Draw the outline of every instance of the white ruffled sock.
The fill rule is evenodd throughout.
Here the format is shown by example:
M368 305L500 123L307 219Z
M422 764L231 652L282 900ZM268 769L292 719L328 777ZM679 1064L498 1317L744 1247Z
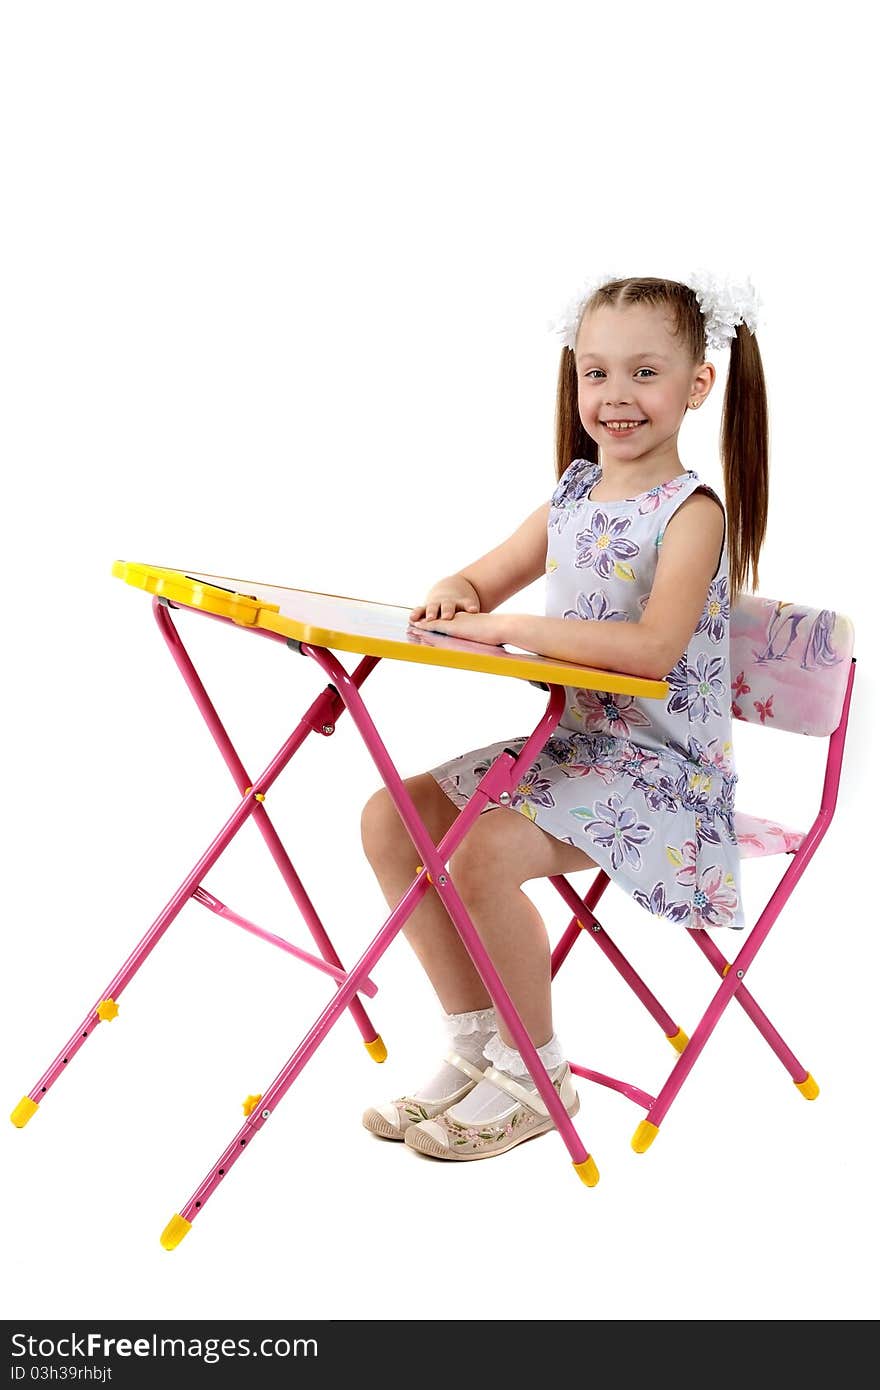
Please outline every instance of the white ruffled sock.
M509 1094L489 1081L477 1083L474 1089L449 1111L451 1118L468 1125L488 1123L499 1117L516 1103ZM484 1048L484 1056L497 1070L506 1074L525 1088L534 1091L536 1087L518 1050L505 1044L496 1032ZM565 1057L555 1031L549 1041L536 1049L539 1059L551 1074L564 1063Z
M484 1048L495 1032L497 1026L494 1006L485 1009L442 1016L447 1036L447 1051L453 1051L482 1069L485 1065ZM466 1078L460 1070L444 1060L438 1071L415 1092L413 1098L435 1102L455 1093L465 1084Z

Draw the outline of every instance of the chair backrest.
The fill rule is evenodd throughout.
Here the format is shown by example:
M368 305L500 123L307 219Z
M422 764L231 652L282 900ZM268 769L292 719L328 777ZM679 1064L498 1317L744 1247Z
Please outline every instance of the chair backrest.
M830 736L840 722L854 648L854 627L848 617L827 609L816 609L751 594L741 594L731 613L730 651L733 716L741 720L810 735Z

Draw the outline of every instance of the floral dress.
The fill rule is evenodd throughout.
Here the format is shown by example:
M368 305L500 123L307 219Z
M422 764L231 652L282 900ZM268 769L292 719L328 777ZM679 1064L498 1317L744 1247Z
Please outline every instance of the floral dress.
M512 792L510 806L556 838L581 849L649 914L693 929L746 926L741 903L740 859L734 823L735 774L732 752L727 523L721 557L692 639L667 679L668 696L650 699L566 686L564 711L556 730ZM698 489L719 497L691 469L639 496L611 502L591 502L590 491L601 477L601 465L577 458L568 466L551 498L548 520L546 615L571 620L638 621L649 598L665 528L679 506ZM527 741L524 735L465 753L429 771L453 802L462 808L493 761L507 746L516 752Z

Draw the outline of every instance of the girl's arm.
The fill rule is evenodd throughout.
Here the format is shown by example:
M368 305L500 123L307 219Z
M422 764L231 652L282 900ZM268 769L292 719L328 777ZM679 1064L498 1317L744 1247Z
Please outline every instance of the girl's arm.
M724 537L724 515L719 505L706 493L695 492L674 514L664 533L650 597L640 620L626 622L562 619L528 614L460 613L448 620L421 618L421 626L489 644L506 645L584 666L663 680L687 648L705 605L711 581L717 571ZM513 560L516 536L524 537L537 518L536 512L512 539L463 572L482 579L492 607L526 583L506 589L516 569ZM496 568L490 561L501 553L502 559ZM540 509L546 524L547 508Z
M508 539L462 570L437 582L428 593L425 603L411 610L410 620L452 619L459 608L488 613L510 597L538 579L543 574L546 563L549 502L545 502L535 510Z
M581 665L662 680L669 674L688 646L705 605L711 581L717 572L724 535L724 515L719 505L706 493L696 492L681 505L666 526L650 597L640 620L627 622L559 619L520 614L498 615L499 623L507 619L506 634L500 641L549 657L571 661Z

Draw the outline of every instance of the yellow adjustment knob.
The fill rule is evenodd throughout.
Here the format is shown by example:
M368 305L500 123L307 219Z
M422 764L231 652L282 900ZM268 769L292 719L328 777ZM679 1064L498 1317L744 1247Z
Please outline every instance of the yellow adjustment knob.
M111 997L100 1002L96 1009L97 1016L103 1021L111 1021L119 1014L119 1007Z
M254 1095L249 1095L243 1103L243 1112L248 1117L255 1109L262 1097L262 1093Z

